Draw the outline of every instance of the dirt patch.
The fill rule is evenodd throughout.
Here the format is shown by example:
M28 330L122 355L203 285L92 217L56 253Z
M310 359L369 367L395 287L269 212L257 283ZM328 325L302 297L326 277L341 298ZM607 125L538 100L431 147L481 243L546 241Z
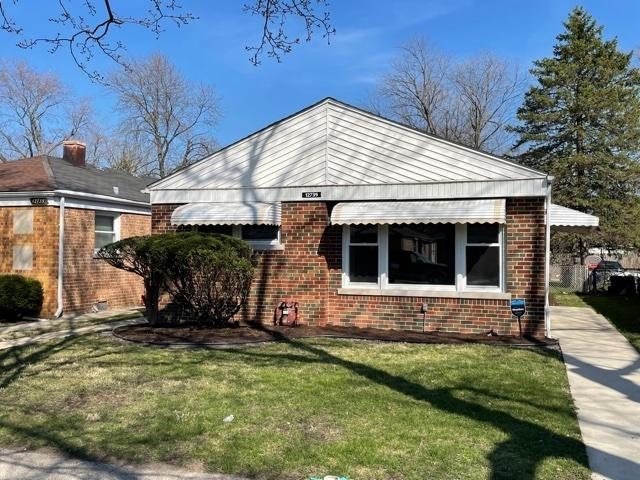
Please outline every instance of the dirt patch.
M189 345L194 346L213 346L238 345L278 341L286 341L291 339L317 337L340 338L430 344L483 344L530 347L537 346L557 346L557 339L521 338L513 336L466 334L431 332L427 333L419 332L365 328L327 326L323 327L304 326L288 327L261 325L250 325L231 328L154 327L143 324L117 327L113 331L114 336L128 341L167 346Z

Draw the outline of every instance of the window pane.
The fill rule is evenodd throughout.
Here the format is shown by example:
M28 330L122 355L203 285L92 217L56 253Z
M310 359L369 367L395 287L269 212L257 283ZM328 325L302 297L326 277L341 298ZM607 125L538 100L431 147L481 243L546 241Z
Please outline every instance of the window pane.
M98 231L114 231L114 217L110 216L100 215L95 215L95 229Z
M96 249L101 248L108 244L112 243L115 241L113 233L96 232L95 235L95 247Z
M499 224L496 223L492 224L467 224L467 243L479 243L483 244L490 243L498 243L499 239Z
M242 228L242 237L244 240L265 241L269 241L276 240L278 236L278 231L279 227L276 225L243 225Z
M199 225L194 229L199 232L224 234L225 235L232 236L233 229L231 225Z
M351 225L350 228L350 243L369 243L378 244L378 237L377 235L378 229L377 225Z
M455 285L455 224L421 224L419 225L389 225L389 283L440 285Z
M466 246L466 253L467 284L474 286L499 286L499 270L500 266L499 251L499 247L495 246L491 247L481 246Z
M349 251L349 275L351 283L358 282L365 282L376 283L378 278L378 246L350 246Z

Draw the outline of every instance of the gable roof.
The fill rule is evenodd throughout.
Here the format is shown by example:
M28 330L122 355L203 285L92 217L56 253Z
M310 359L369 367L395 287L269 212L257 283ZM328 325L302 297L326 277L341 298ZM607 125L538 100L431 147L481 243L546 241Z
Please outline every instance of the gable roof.
M398 185L482 181L545 179L545 174L502 158L463 146L416 130L349 105L331 98L327 98L238 141L196 163L150 185L149 190L181 190L256 189L294 187L366 185Z
M39 156L0 164L0 192L37 192L61 190L112 197L114 202L118 199L148 203L150 195L141 192L152 179L136 177L122 172L110 170L101 170L92 166L78 167L63 159L46 156ZM117 187L118 194L113 188Z

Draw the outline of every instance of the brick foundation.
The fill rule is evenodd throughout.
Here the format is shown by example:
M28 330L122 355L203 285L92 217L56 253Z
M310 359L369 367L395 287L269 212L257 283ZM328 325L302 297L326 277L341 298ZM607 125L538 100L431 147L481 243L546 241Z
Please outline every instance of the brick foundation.
M272 321L274 308L282 298L292 298L300 302L302 322L312 325L332 325L384 328L423 331L436 331L469 333L484 333L492 329L502 334L518 333L517 323L510 313L508 300L354 295L337 294L341 284L341 227L328 225L331 205L324 202L282 202L281 238L286 250L261 252L248 304L242 313L243 320ZM526 298L529 313L523 318L523 327L527 333L539 336L544 335L544 257L545 249L544 198L507 199L506 250L506 287L513 297ZM179 205L173 204L152 205L152 233L162 233L175 230L170 223L171 212ZM429 308L426 318L419 312L422 303L427 303Z

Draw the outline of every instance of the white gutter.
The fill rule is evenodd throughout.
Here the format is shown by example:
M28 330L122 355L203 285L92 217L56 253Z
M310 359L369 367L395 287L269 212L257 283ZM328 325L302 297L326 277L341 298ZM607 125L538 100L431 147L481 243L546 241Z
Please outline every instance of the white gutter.
M116 203L131 205L137 205L151 208L149 202L136 201L115 197L104 195L88 193L74 191L64 190L54 190L54 194L60 195L64 195L69 197L78 198L88 198L101 200Z
M65 211L65 197L61 196L59 203L59 226L58 259L57 290L57 309L54 315L54 318L58 318L62 315L63 309L63 283L64 261L64 233Z
M49 191L28 191L6 192L0 192L0 198L23 197L27 198L38 197L46 197L63 196L71 198L85 198L120 204L140 206L150 208L150 202L145 202L137 201L104 195L80 192L65 190L51 190Z
M545 330L545 334L547 337L551 337L551 321L550 314L549 291L550 269L550 249L551 215L551 193L554 177L550 176L548 178L546 199L545 212L545 294L545 305L544 310Z

